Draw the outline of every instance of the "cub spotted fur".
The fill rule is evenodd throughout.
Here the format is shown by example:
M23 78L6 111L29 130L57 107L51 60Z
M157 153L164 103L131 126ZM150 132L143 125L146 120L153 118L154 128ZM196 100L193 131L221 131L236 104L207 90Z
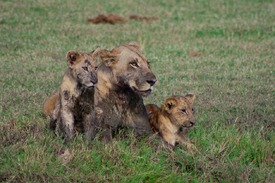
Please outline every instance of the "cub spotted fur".
M188 141L184 140L184 137L182 133L182 130L190 129L195 123L194 112L193 106L195 99L195 95L191 94L187 94L186 96L173 96L168 98L160 108L154 104L150 104L146 105L146 109L149 117L149 121L154 131L159 133L162 138L169 144L173 146L177 143L183 146L187 146L188 150L192 145Z
M67 54L68 68L63 78L60 86L58 91L56 92L45 101L43 109L43 113L51 118L50 124L50 128L54 130L56 129L56 125L58 124L58 131L66 138L70 138L74 137L77 127L78 131L89 131L91 116L94 115L94 87L98 80L96 73L97 64L95 59L92 54L88 54L82 53L75 51L69 51Z
M135 44L128 44L115 47L111 51L103 50L100 52L100 56L103 63L98 69L98 83L95 88L95 105L100 111L100 117L97 116L97 122L93 125L94 129L103 129L104 133L104 139L107 141L111 140L113 131L114 131L119 127L132 127L139 135L152 133L148 118L142 97L147 96L152 92L153 86L157 80L155 76L150 69L148 58L145 57L140 50L139 46Z

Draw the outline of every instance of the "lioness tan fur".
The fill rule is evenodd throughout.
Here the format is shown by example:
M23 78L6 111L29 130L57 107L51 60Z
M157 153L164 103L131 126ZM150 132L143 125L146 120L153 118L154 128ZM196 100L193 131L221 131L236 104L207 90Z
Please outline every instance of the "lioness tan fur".
M98 118L93 126L94 129L103 129L104 133L104 139L108 142L112 137L112 132L116 130L119 127L131 127L140 135L147 134L151 134L152 132L148 119L142 97L147 96L152 92L153 86L157 80L155 76L150 69L148 58L146 58L140 50L139 46L135 44L130 44L126 45L122 45L114 48L111 51L103 50L100 54L103 64L98 69L98 83L95 88L95 105L102 115Z
M91 115L94 115L94 87L98 80L97 79L96 71L97 65L97 60L93 58L92 53L90 54L81 53L76 51L71 51L67 53L68 68L63 78L60 86L58 91L56 92L45 101L43 108L43 113L51 118L50 125L51 129L55 130L58 123L58 130L64 138L70 138L74 137L76 131L76 127L79 131L84 131L88 132L91 120Z
M155 104L150 104L146 105L146 109L149 117L149 121L154 131L159 133L162 138L169 144L173 146L177 143L183 146L187 146L187 148L192 148L192 145L185 138L182 134L182 130L190 129L195 123L194 111L193 106L195 99L195 95L191 94L187 94L186 96L174 96L167 98L163 105L159 108Z

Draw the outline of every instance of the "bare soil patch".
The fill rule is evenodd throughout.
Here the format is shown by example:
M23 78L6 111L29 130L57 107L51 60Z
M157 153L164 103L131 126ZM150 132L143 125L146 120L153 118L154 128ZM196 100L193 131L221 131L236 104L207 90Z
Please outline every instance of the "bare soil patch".
M124 23L128 22L126 21L128 20L120 16L113 14L107 14L109 15L103 14L98 14L100 15L90 18L89 17L87 21L88 23L99 24L101 23L106 24L111 24Z
M99 24L111 24L126 23L128 21L127 18L125 18L121 16L113 14L100 14L94 17L86 19L88 23ZM150 23L155 20L160 19L156 16L142 16L134 14L129 16L129 19L132 20L148 23Z

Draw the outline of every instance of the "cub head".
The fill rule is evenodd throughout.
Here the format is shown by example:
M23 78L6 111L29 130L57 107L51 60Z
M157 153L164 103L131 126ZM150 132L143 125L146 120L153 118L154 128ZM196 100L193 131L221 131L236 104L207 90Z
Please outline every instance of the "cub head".
M123 87L128 87L132 90L138 94L142 96L147 96L151 93L153 89L153 85L155 84L157 80L155 76L152 72L149 66L149 62L147 58L142 54L138 45L134 44L127 44L129 45L124 45L116 47L110 51L105 50L101 52L101 58L104 65L108 67L111 71L113 76L113 84Z
M173 124L179 127L180 128L181 127L190 128L195 124L194 111L193 105L196 97L195 96L194 94L188 94L184 96L175 96L169 97L161 107L162 113L166 114L169 118L172 124Z
M73 76L76 80L79 83L85 87L93 87L97 82L98 81L96 72L97 66L95 59L93 59L92 54L93 53L89 54L82 53L75 51L69 51L66 56L67 58L68 66L71 70L73 74Z

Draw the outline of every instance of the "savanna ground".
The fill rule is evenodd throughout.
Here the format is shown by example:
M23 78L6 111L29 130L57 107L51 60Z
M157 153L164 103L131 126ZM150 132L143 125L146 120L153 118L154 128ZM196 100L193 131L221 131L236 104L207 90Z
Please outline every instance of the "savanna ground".
M0 182L103 182L107 181L118 182L275 182L275 36L275 2L271 0L263 1L259 0L199 1L160 0L144 1L123 0L105 1L88 1L43 0L15 1L0 0L0 132ZM98 46L110 49L117 45L123 44L133 41L140 43L145 53L151 60L151 67L158 79L154 93L145 99L145 103L153 102L160 105L166 97L176 94L183 95L190 91L197 95L196 108L196 125L188 135L198 149L198 153L192 155L179 148L172 151L163 147L156 139L136 138L131 131L117 135L113 141L105 146L98 139L88 143L80 135L67 146L47 128L49 121L40 113L44 100L57 89L66 66L65 56L68 51L74 49L87 52L91 51ZM124 24L111 25L107 24L86 24L87 19L100 13L112 13L127 17L132 14L151 16L159 16L158 20L152 21L150 24L131 20ZM67 159L63 157L65 152Z

